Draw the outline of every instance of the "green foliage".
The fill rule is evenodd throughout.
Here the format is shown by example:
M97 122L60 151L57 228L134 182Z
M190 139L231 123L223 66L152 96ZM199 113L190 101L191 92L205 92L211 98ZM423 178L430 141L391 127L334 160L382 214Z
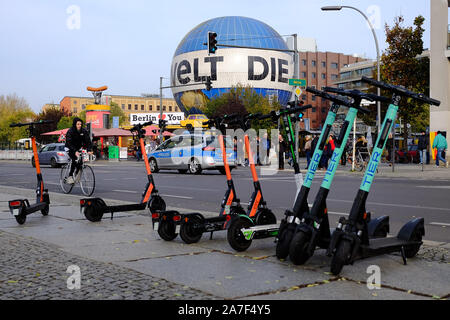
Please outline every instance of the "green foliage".
M113 118L118 116L119 118L119 124L123 126L124 125L128 125L129 123L129 118L123 111L117 103L113 102L112 101L110 105L111 107L111 112L109 122L110 128L112 128Z
M418 93L429 94L429 58L425 57L417 58L423 51L423 41L422 39L424 30L422 26L425 19L421 16L416 17L414 21L414 27L403 27L404 18L400 16L395 18L394 25L390 28L386 23L385 27L386 39L388 46L381 56L380 77L382 81L396 85L400 85L405 87L410 90ZM402 99L397 117L401 118L404 125L404 138L406 142L408 132L407 123L410 123L414 131L420 131L425 129L429 124L429 106L417 102L411 99ZM365 122L370 125L375 125L376 105L371 107L372 113L364 118ZM381 119L383 119L388 106L382 103L382 112ZM382 90L381 94L388 97L393 94ZM375 93L376 89L372 88L370 92ZM378 77L375 71L374 78Z
M13 123L27 122L31 122L35 116L34 112L30 108L27 102L23 98L19 98L16 94L6 96L2 95L0 97L0 142L5 143L13 143L19 139L28 137L25 127L11 128L8 126Z
M66 128L70 128L71 127L73 123L73 119L77 117L75 116L65 116L61 118L57 125L57 130L61 130Z
M204 112L209 118L237 113L238 114L244 115L248 113L256 113L267 114L273 110L279 110L280 106L278 102L275 102L271 105L268 99L258 94L249 86L245 87L239 84L231 88L229 92L225 93L218 97L207 102ZM275 128L277 124L273 124L269 119L265 121L253 121L252 126L255 130Z
M50 108L38 114L38 115L35 119L36 121L41 120L49 120L54 121L51 123L37 126L35 130L36 140L41 143L48 143L56 141L57 137L55 136L43 136L40 134L44 133L57 130L57 126L60 120L65 116L63 111L59 109L54 108Z

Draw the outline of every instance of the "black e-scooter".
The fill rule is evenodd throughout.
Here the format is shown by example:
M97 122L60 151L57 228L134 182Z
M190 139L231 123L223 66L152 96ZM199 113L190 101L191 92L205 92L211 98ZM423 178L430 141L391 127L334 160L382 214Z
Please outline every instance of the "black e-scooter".
M48 189L44 189L44 183L41 171L36 144L35 131L35 126L54 122L51 120L42 120L37 122L10 124L10 127L19 127L28 126L27 130L31 139L37 177L36 198L36 203L30 205L28 199L18 199L9 201L9 208L11 213L19 224L24 224L26 220L26 216L37 211L41 211L42 215L46 216L49 212L50 199L49 198Z
M217 137L222 155L223 163L227 181L227 189L223 198L218 216L214 217L206 217L200 213L196 212L190 213L181 213L177 211L165 211L153 214L153 227L158 233L163 240L170 241L175 239L178 234L185 243L189 244L198 242L201 238L203 233L210 232L210 238L211 240L214 232L227 229L227 224L233 215L246 213L241 205L236 192L228 161L228 155L226 151L226 141L225 139L226 121L236 118L238 115L229 115L222 117L217 117L203 123L210 128L215 128L220 131Z
M392 92L391 104L389 106L381 129L373 149L370 161L368 165L359 190L356 196L348 218L341 217L338 226L333 233L327 252L327 256L332 256L331 267L331 271L334 275L338 275L341 271L344 265L351 264L357 259L395 252L400 252L402 256L404 265L406 265L406 259L413 257L417 254L422 244L422 238L425 233L423 218L416 218L406 223L400 230L396 237L392 237L373 239L369 239L368 226L367 221L369 217L366 210L366 201L379 163L389 134L395 121L400 102L402 98L411 98L419 102L426 104L439 106L441 102L419 94L415 93L408 90L403 87L391 85L386 83L377 81L366 77L362 77L362 81L388 91Z
M252 175L255 189L250 201L249 210L246 215L242 215L234 217L230 224L227 236L228 241L231 247L237 251L245 251L251 244L254 239L261 239L278 236L279 226L276 222L276 218L272 212L268 209L262 197L261 187L256 173L256 169L254 163L250 167L252 171ZM295 158L294 133L292 126L290 114L299 114L313 106L310 105L296 105L298 106L284 108L278 111L273 111L266 115L257 116L257 120L264 120L269 119L276 121L282 117L290 149L293 154L294 168L295 175L301 175L297 159ZM251 159L250 155L251 151L248 141L248 136L246 136L246 145L247 153ZM294 104L287 104L291 106Z
M80 208L81 212L89 221L94 222L100 221L105 213L111 213L111 219L113 219L114 212L119 212L140 210L144 210L148 207L151 214L160 211L164 211L166 207L165 201L158 195L158 191L156 190L154 181L145 149L145 145L144 141L145 131L143 127L151 125L153 121L150 121L143 124L138 124L129 130L133 133L133 139L139 142L146 168L148 181L139 203L110 206L107 206L104 200L100 198L85 198L80 200ZM164 125L163 120L160 120L160 131Z
M321 186L316 196L312 207L309 213L304 214L301 222L296 229L290 245L289 254L290 260L295 264L304 264L314 253L316 246L324 249L328 248L331 236L326 200L338 166L350 133L352 125L359 111L363 113L368 113L368 110L360 106L362 99L373 101L378 101L389 102L388 98L378 96L354 90L347 90L335 88L325 87L324 90L330 92L337 93L344 96L348 96L352 99L352 103L346 105L349 109L339 134L335 142L335 148ZM376 219L368 220L370 231L368 236L375 237L386 237L389 230L389 219L386 215ZM333 99L332 95L313 89L309 91L325 99Z

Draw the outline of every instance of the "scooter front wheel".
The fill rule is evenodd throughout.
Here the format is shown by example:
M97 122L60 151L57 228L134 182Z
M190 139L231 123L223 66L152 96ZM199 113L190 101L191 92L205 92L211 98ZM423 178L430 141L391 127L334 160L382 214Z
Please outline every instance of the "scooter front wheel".
M289 253L290 244L292 240L294 233L291 229L289 225L285 225L288 223L284 221L282 221L279 230L278 241L276 247L276 255L278 259L285 259L288 257Z
M332 274L337 275L339 275L344 265L347 264L350 258L352 246L351 248L351 242L347 240L341 240L338 245L331 262L331 266L330 270Z
M148 206L151 213L165 211L166 209L166 204L164 200L159 195L155 195L150 198Z
M158 229L158 233L161 238L166 241L171 241L177 237L177 233L175 231L175 225L173 221L163 220L161 220Z
M239 252L247 250L251 244L252 240L248 240L240 229L246 229L252 227L253 223L247 218L239 217L230 224L227 234L227 239L231 247L235 250Z
M305 263L310 257L308 253L308 248L310 244L310 237L302 231L298 231L293 237L290 245L289 252L289 256L291 261L296 265L301 265Z
M196 243L201 239L203 233L202 232L198 227L198 226L202 221L201 217L195 216L190 216L188 222L186 222L182 223L180 230L180 236L183 241L187 244Z

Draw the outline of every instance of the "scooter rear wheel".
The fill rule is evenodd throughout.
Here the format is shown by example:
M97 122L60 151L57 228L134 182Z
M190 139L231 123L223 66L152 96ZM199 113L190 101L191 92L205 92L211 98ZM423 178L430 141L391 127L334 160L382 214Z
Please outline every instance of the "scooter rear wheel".
M230 224L227 234L227 239L231 247L235 250L239 252L247 250L251 244L253 240L247 240L244 235L240 230L244 228L249 228L253 226L253 224L248 218L239 217Z
M418 252L420 250L421 244L415 244L413 245L405 246L405 254L406 258L413 258ZM422 237L420 233L417 231L416 231L411 238L410 241L417 241L421 242L422 241Z
M293 237L290 245L289 252L289 256L291 261L296 265L301 265L305 263L310 257L307 251L308 247L310 243L310 237L302 231L298 231Z
M26 215L25 215L19 214L21 215L15 216L15 218L18 224L22 225L23 224L26 222Z
M195 216L190 216L188 222L184 222L181 226L180 231L180 236L183 241L187 244L196 243L201 239L203 233L196 225L200 224L202 221L201 217Z
M83 212L87 220L91 221L92 222L97 222L101 221L102 217L103 217L103 213L99 212L97 212L95 206L88 206L83 208Z
M351 250L352 249L350 241L346 240L341 240L338 245L335 253L334 254L331 262L331 266L330 271L335 275L339 275L344 265L347 264L350 258Z
M166 241L171 241L177 237L177 233L175 233L175 225L173 221L161 220L158 229L158 233L161 238Z

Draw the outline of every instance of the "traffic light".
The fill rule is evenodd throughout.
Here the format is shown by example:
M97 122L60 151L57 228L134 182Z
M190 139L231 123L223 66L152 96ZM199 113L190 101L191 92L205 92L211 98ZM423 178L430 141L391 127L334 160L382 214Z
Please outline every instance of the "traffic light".
M205 84L206 86L206 90L209 91L212 89L212 83L211 78L212 77L208 76L207 75Z
M214 32L210 32L209 30L208 35L208 44L207 42L208 49L208 53L216 54L215 53L217 49L216 43L217 45L217 39L216 41L217 34Z
M297 119L301 121L303 120L303 115L305 115L301 112L297 113Z

